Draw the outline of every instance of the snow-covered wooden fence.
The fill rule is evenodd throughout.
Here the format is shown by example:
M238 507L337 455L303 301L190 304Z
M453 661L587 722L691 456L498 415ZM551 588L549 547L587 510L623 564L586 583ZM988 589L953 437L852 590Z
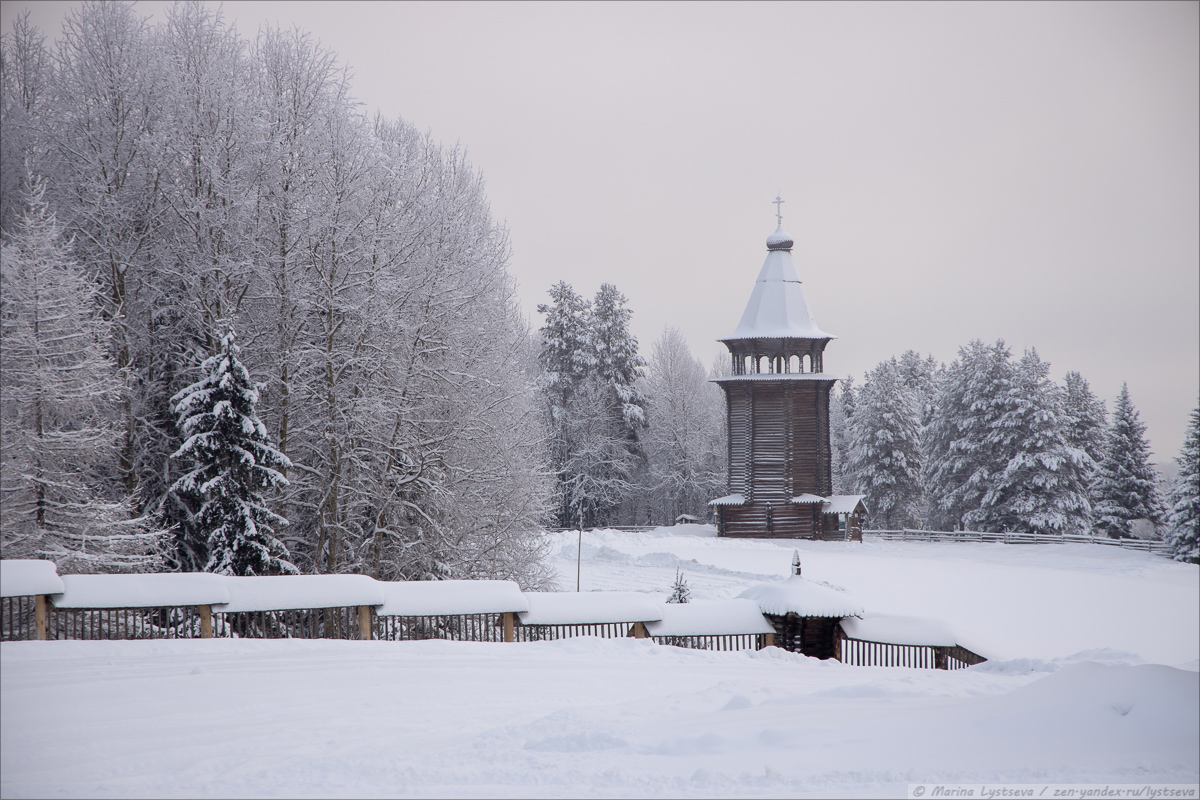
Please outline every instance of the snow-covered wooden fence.
M720 651L757 650L774 644L775 629L766 620L756 603L746 598L722 601L693 601L686 604L666 604L662 606L662 620L646 623L647 634L657 643L688 648Z
M667 604L637 592L521 592L515 583L504 581L379 582L365 576L339 575L232 577L200 573L59 576L49 561L0 560L0 618L4 639L313 638L406 640L431 639L497 642L529 642L584 636L649 638L659 644L720 651L759 649L779 643L812 656L836 658L854 665L959 668L985 660L957 643L953 635L936 621L867 614L845 592L798 577L749 588L740 599ZM828 647L804 647L817 644L780 623L793 619L827 621L831 630Z
M0 561L0 639L6 640L25 639L45 639L47 622L47 595L63 591L64 585L52 561L12 559Z
M459 641L511 642L515 640L515 614L528 610L528 603L515 582L486 580L455 580L447 581L384 582L385 602L374 609L375 620L373 629L376 638L387 640L445 639Z
M386 595L381 584L365 575L308 575L294 576L226 577L229 600L212 606L215 635L243 638L371 639L371 608L383 603Z
M633 592L533 592L525 594L529 609L518 614L518 624L515 630L515 641L542 641L588 635L606 638L647 638L646 623L660 620L663 614L660 605L644 594Z
M1162 541L1135 539L1118 539L1071 534L1041 534L1017 532L936 531L904 529L900 530L864 530L864 536L889 541L972 542L981 542L1030 545L1079 543L1118 547L1170 557L1170 545Z
M844 663L859 666L907 667L952 670L962 668L986 661L983 657L957 644L955 634L939 621L923 618L877 614L841 619L837 631L836 658Z

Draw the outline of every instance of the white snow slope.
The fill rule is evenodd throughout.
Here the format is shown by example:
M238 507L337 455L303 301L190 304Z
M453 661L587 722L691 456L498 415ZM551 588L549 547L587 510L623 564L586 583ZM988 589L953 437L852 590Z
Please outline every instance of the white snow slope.
M805 577L847 587L873 612L940 615L994 661L961 671L850 667L769 649L755 654L690 651L634 640L581 639L523 644L320 641L17 642L0 645L0 794L4 797L208 797L905 796L909 782L1189 783L1200 780L1200 677L1197 673L1197 570L1159 558L1086 546L1044 547L869 542L862 545L801 543ZM584 587L666 592L681 565L696 598L723 600L751 584L785 576L795 543L720 541L689 525L688 535L584 533ZM564 534L556 557L564 588L574 587L574 534ZM1020 624L1031 617L1060 618L1022 638ZM1145 633L1125 631L1124 619L1138 615Z

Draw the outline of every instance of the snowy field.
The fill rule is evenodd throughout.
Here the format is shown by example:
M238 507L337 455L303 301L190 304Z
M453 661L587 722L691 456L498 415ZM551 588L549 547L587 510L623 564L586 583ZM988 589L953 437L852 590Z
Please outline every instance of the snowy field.
M732 597L751 584L785 577L793 549L800 549L806 577L846 587L871 611L940 616L963 643L994 660L962 672L852 667L768 649L759 653L707 653L654 645L646 641L583 639L523 644L322 641L26 642L0 645L0 793L5 797L492 796L905 796L910 782L1195 783L1200 777L1199 581L1197 569L1144 554L1084 545L1042 547L945 543L787 543L717 540L709 527L635 534L608 531L583 534L582 588L666 592L681 567L697 599ZM553 559L563 588L575 588L575 534L558 534Z

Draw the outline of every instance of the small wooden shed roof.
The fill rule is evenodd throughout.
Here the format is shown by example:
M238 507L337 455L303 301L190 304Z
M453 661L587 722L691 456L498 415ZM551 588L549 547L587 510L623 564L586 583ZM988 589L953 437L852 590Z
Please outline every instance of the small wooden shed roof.
M796 575L782 581L755 585L742 592L738 597L754 600L758 605L762 613L777 616L785 616L790 613L806 617L835 617L862 616L864 607L850 594Z

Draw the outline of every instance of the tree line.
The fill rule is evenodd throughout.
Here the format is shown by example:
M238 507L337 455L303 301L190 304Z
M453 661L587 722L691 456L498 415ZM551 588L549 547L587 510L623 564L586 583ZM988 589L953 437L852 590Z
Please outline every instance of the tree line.
M42 553L80 569L204 569L212 555L197 503L178 479L196 470L200 451L179 451L187 438L177 393L207 377L203 365L234 331L268 439L281 456L270 512L289 523L275 530L288 562L301 572L361 572L382 578L497 577L536 587L547 581L538 529L551 503L553 483L544 468L542 406L537 390L537 351L508 273L508 233L490 215L482 180L460 149L444 147L406 121L365 115L352 97L347 71L305 32L266 28L248 40L196 2L174 5L155 26L121 3L88 3L69 11L55 47L21 17L2 39L0 228L3 232L3 556Z
M1198 412L1193 413L1180 460L1181 469L1166 498L1161 495L1144 428L1125 385L1111 414L1079 372L1068 372L1062 385L1049 378L1049 365L1031 348L1017 360L1002 339L990 345L977 340L963 347L949 367L911 350L868 371L860 387L849 377L843 382L831 415L836 460L835 479L840 492L867 494L870 527L1097 534L1117 538L1133 536L1137 527L1156 526L1172 540L1180 557L1196 558Z

